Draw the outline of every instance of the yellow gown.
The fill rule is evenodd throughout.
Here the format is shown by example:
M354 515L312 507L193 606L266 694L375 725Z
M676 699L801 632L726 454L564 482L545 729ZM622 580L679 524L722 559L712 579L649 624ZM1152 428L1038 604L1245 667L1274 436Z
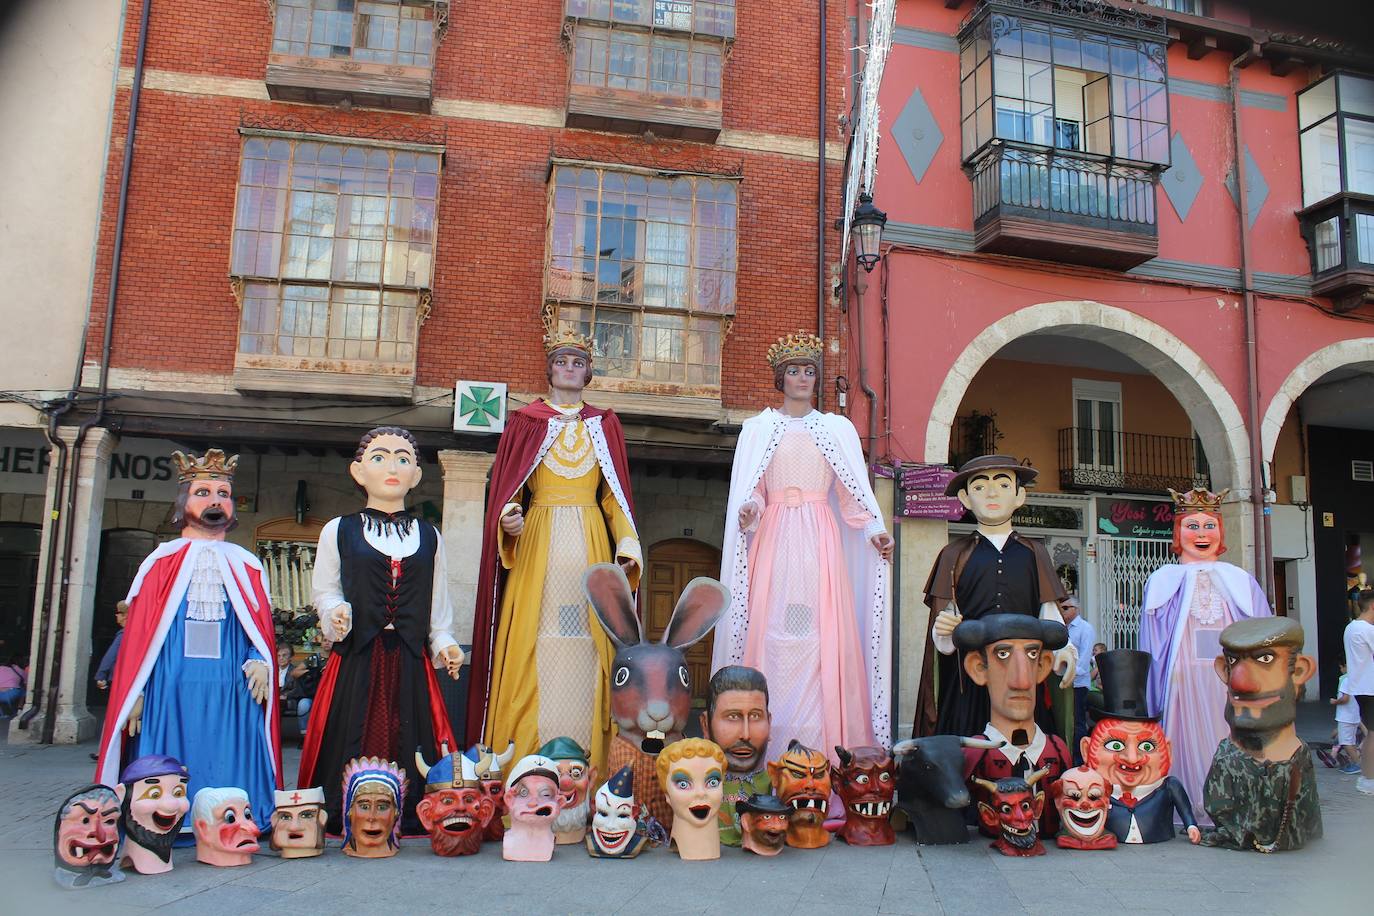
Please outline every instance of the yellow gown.
M511 502L525 506L523 531L516 539L500 532L500 561L508 573L503 592L493 654L485 741L500 751L514 740L517 758L536 752L543 743L558 736L568 736L589 750L592 764L605 776L605 759L614 727L610 716L609 679L614 649L584 595L582 579L587 566L629 556L637 562L630 587L637 588L641 558L635 529L604 480L583 420L560 421L564 425L543 460Z

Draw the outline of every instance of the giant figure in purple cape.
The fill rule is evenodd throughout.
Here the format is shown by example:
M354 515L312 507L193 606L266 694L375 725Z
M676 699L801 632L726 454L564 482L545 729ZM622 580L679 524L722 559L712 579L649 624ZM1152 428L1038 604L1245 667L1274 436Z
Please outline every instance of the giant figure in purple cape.
M1220 636L1223 628L1239 620L1273 614L1260 584L1245 570L1217 559L1226 549L1220 508L1228 490L1217 494L1200 487L1183 494L1171 490L1175 503L1173 549L1180 562L1158 568L1147 581L1141 615L1139 648L1153 655L1146 689L1150 715L1160 717L1173 749L1173 774L1182 782L1191 800L1202 800L1205 778L1219 742L1230 733L1224 715L1227 703L1226 686L1216 676L1212 664L1221 651ZM1200 824L1211 825L1203 810L1195 809Z

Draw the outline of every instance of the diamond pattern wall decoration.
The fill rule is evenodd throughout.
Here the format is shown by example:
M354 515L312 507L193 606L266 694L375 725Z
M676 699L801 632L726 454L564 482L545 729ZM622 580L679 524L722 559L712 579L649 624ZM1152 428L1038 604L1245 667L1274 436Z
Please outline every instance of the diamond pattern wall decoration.
M1192 206L1203 184L1203 177L1187 144L1180 132L1175 132L1170 142L1170 157L1172 165L1161 177L1160 182L1161 186L1176 212L1181 222L1186 222Z
M943 135L919 88L915 88L892 127L894 139L913 177L919 184L943 141Z
M1246 224L1252 228L1261 211L1270 191L1266 178L1247 147L1244 150L1246 175L1248 180L1247 199L1249 211ZM1240 206L1237 181L1235 171L1233 168L1226 178L1226 186L1236 206Z

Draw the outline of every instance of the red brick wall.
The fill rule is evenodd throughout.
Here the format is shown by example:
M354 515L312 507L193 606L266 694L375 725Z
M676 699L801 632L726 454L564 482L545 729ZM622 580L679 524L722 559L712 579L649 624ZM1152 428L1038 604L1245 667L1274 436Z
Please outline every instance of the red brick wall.
M723 347L722 392L729 407L756 407L777 397L762 354L777 335L800 328L814 330L816 322L816 162L810 159L691 143L482 121L173 93L145 88L141 99L112 353L112 366L228 373L233 365L238 315L227 278L242 118L289 117L310 131L348 138L390 128L426 133L446 144L435 267L433 313L421 331L417 381L424 385L449 385L457 377L504 378L518 391L544 386L539 316L545 242L546 180L549 155L675 168L741 172L738 318ZM448 34L436 53L434 96L558 108L565 102L568 59L561 43L562 1L521 3L518 14L492 18L492 7L460 1L453 4ZM724 127L816 141L816 6L740 0L736 44L723 70ZM264 0L225 0L210 17L181 2L155 0L145 66L157 70L262 81L271 39L270 13ZM87 359L99 359L130 90L121 89L117 97ZM829 0L829 139L838 141L849 42L844 3ZM127 16L122 65L132 67L138 27L137 3ZM838 216L841 169L828 167L827 220ZM828 260L836 257L838 235L828 230ZM828 315L828 335L838 335L839 315Z

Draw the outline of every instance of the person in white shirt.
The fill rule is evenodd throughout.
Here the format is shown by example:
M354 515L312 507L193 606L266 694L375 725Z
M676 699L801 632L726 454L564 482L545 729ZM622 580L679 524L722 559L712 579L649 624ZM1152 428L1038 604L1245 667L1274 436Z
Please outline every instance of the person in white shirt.
M1088 724L1088 697L1092 688L1093 648L1096 641L1096 633L1091 623L1082 617L1079 599L1071 595L1058 603L1070 636L1069 640L1077 652L1073 684L1074 700L1074 715L1073 738L1070 745L1076 765L1082 765L1083 761L1080 746L1083 738L1087 737L1091 730Z
M1332 753L1334 760L1332 764L1338 767L1343 774L1352 775L1360 772L1359 734L1360 718L1358 704L1348 690L1348 675L1343 661L1340 666L1341 675L1338 680L1337 695L1329 701L1335 708L1336 733Z
M1368 795L1374 795L1374 589L1366 589L1360 592L1358 599L1359 614L1345 629L1343 638L1347 669L1346 689L1358 706L1361 721L1367 733L1360 750L1361 774L1356 783L1357 790Z

